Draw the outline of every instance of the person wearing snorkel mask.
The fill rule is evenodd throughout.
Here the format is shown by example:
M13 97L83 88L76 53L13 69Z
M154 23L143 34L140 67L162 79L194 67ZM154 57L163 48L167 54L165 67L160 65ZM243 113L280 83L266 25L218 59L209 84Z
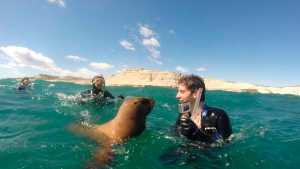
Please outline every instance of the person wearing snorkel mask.
M91 82L92 84L92 89L87 90L81 93L81 98L96 99L103 101L103 99L113 99L115 98L109 91L105 90L105 80L103 76L99 75L95 76L94 76ZM124 97L120 95L120 96L117 97L123 99ZM83 100L80 101L84 102Z
M28 87L30 87L31 83L30 79L27 77L23 77L25 78L22 78L18 87L17 86L17 90L24 90Z
M205 85L204 81L201 77L194 75L185 75L180 77L178 81L178 89L176 97L179 101L178 107L180 112L176 123L176 132L182 135L191 140L199 141L204 143L208 143L221 142L228 141L232 132L231 126L229 118L227 114L224 110L218 108L210 107L205 104Z

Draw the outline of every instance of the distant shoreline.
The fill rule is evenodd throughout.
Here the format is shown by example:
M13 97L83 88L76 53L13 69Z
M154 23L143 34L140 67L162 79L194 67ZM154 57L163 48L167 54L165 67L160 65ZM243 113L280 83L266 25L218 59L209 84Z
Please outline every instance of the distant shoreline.
M164 71L143 69L128 69L116 74L115 74L105 78L107 86L133 86L138 87L149 86L168 87L175 88L177 80L181 75L180 73ZM236 92L244 92L270 94L288 94L293 95L300 96L300 86L282 87L269 87L256 85L248 83L236 82L231 82L213 79L205 79L204 78L207 90L218 90ZM83 85L87 85L91 83L91 79L86 79L77 77L67 76L59 77L61 76L54 76L43 74L31 77L31 78L35 80L42 80L54 82L69 82Z

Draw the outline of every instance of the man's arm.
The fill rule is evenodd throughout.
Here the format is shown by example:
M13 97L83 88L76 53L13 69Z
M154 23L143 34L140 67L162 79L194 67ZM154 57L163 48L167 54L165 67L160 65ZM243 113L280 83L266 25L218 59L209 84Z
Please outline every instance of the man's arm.
M220 115L217 120L217 129L219 134L225 139L227 139L232 133L231 125L230 120L226 112L224 110Z
M115 98L109 91L105 90L104 93L104 97L107 98L114 99Z

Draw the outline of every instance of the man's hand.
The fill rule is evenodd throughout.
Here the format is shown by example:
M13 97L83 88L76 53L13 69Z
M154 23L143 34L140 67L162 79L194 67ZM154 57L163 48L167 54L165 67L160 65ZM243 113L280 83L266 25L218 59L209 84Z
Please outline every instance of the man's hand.
M190 138L194 135L192 134L195 133L198 129L194 122L190 119L190 114L188 112L184 112L183 114L182 112L180 119L179 118L180 132L181 134L189 138Z

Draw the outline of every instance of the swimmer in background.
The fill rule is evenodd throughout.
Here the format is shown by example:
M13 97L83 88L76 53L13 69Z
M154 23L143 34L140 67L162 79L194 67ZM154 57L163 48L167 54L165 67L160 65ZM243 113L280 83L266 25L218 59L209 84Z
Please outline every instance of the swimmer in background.
M21 90L19 91L23 90L26 90L26 88L30 87L32 83L30 79L27 77L23 77L25 78L22 78L20 82L18 88L17 86L17 90Z
M114 99L115 97L110 92L105 89L105 80L103 76L101 75L96 75L98 76L94 76L91 82L92 84L92 89L89 89L85 91L80 93L80 102L83 103L87 101L88 100L94 100L98 102L102 102L110 99ZM121 95L119 96L116 97L122 99L124 99L125 98Z

